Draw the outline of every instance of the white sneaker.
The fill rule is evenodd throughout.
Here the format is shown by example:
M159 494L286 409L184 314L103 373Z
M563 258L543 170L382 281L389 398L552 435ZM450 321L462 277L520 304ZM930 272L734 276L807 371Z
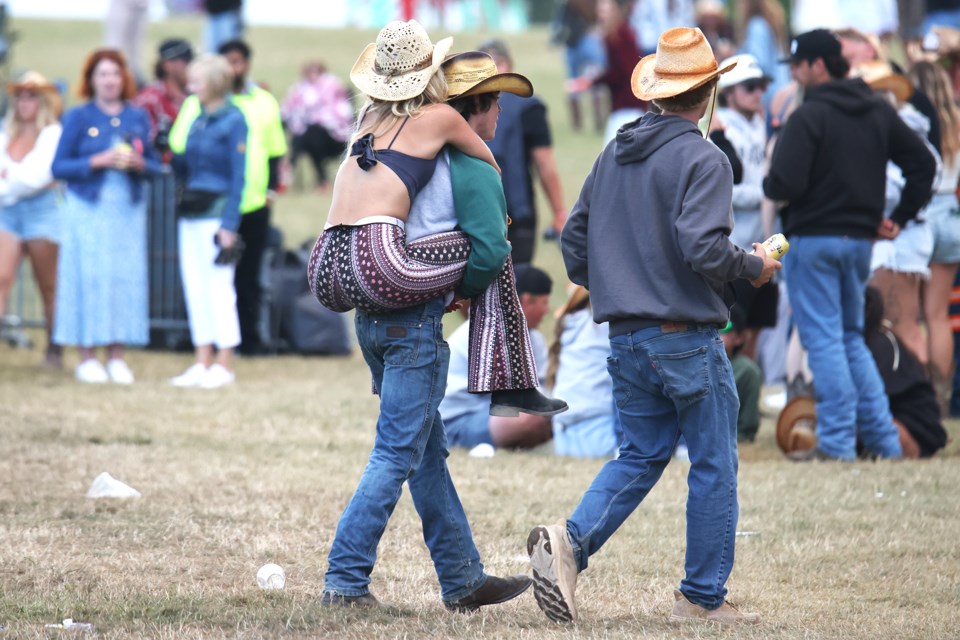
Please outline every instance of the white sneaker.
M195 363L182 374L171 379L171 385L178 387L196 387L200 385L207 372L207 368L202 363Z
M75 374L76 380L83 383L94 384L102 384L108 382L109 378L108 374L101 363L93 357L82 362L76 367Z
M120 359L110 359L107 364L106 370L109 376L110 381L116 384L129 385L134 382L134 375L124 360Z
M235 381L235 374L219 364L214 364L205 372L203 377L199 384L200 388L211 389L222 387L231 384Z

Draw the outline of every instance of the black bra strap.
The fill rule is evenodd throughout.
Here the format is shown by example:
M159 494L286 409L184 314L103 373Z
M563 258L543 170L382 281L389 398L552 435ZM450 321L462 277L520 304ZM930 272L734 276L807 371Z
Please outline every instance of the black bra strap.
M391 141L387 148L387 149L391 149L393 144L402 130L409 119L409 116L404 118L404 119Z

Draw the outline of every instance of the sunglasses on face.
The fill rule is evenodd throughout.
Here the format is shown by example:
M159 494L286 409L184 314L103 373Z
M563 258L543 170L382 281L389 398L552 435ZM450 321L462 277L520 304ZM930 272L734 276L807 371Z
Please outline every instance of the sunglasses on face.
M766 83L762 80L749 80L742 82L739 86L743 88L743 90L749 93L759 90L764 91L766 87Z

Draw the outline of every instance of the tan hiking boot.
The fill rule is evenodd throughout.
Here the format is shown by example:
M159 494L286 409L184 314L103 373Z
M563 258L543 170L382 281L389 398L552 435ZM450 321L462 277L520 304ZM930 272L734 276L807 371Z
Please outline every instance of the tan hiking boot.
M574 595L578 571L571 544L568 537L565 520L561 519L556 525L535 527L528 536L527 547L533 573L534 594L539 607L550 620L560 623L575 622L577 615Z
M742 613L733 605L725 601L718 609L710 610L690 602L680 591L676 589L675 594L676 601L669 619L670 622L684 622L688 621L701 622L711 622L729 626L744 624L759 624L761 615L754 613Z

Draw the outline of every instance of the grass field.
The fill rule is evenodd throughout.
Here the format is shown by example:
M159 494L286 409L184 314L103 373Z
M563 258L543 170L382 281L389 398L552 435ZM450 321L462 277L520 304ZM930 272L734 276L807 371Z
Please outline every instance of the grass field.
M377 407L360 357L337 359L276 358L239 361L237 385L213 393L173 389L165 381L189 365L190 355L134 351L129 358L139 381L131 388L79 386L68 375L37 372L38 351L0 350L0 626L0 639L62 636L43 627L68 617L93 624L97 637L204 638L517 638L536 640L560 638L957 638L960 589L959 423L948 423L954 441L935 459L923 462L792 465L784 461L774 443L770 418L765 419L758 442L741 448L740 531L735 569L729 585L733 602L765 616L760 627L738 630L669 626L666 621L683 568L685 465L674 462L640 509L595 557L579 582L580 623L564 629L546 621L530 596L468 616L447 614L440 603L437 584L411 502L404 496L381 544L371 589L392 607L376 612L325 610L318 606L326 555L339 514L353 490L371 445ZM476 460L456 450L449 461L488 572L500 575L528 571L523 555L525 535L533 525L568 515L602 463L506 452ZM255 29L256 74L277 90L292 82L300 59L319 55L343 71L372 33ZM21 22L16 64L34 66L54 77L73 78L84 52L98 43L100 25ZM570 133L560 107L551 111L568 202L572 201L600 143L592 135ZM553 105L560 105L558 57L544 46L544 33L535 31L510 38L524 70ZM314 196L294 194L280 201L277 218L292 245L316 235L328 203ZM105 470L143 492L143 498L121 502L83 498L94 477ZM253 579L258 566L275 561L287 570L287 588L281 592L260 592ZM150 40L174 33L199 34L198 23L178 22L153 27ZM555 245L546 245L536 259L559 279L562 273ZM467 46L482 35L458 35L457 46Z

